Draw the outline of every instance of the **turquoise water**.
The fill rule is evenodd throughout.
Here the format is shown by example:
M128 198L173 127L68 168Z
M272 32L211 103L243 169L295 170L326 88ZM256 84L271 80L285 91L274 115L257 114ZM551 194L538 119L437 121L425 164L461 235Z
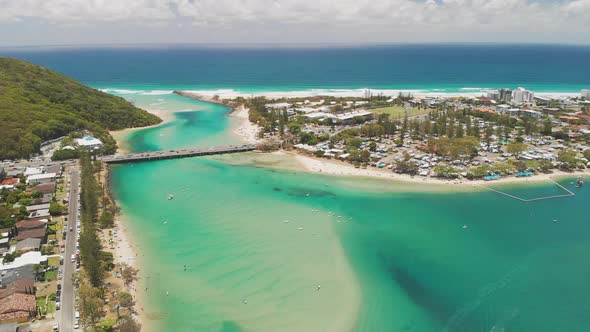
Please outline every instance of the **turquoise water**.
M141 248L146 301L145 311L154 331L447 331L451 332L494 331L590 331L590 302L587 298L590 267L588 263L590 221L587 206L590 196L588 188L574 189L570 179L560 183L576 193L575 197L528 203L524 203L490 192L428 192L404 191L398 184L366 179L347 179L233 163L234 159L258 158L254 155L208 159L199 158L121 165L113 168L113 191ZM225 108L169 95L152 96L133 100L140 106L161 102L161 107L176 112L174 121L164 126L140 131L130 137L132 148L137 151L216 143L236 140L229 132L233 120L227 117ZM502 189L530 198L556 192L555 184L512 187ZM176 196L173 200L165 199L169 192Z

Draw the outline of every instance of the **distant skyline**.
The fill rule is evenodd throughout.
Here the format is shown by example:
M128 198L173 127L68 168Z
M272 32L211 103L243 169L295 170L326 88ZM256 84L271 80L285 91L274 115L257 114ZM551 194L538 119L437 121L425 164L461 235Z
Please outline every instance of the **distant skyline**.
M330 43L343 44L434 43L448 42L471 43L535 43L590 44L590 0L323 0L124 0L0 0L0 47L62 45L173 44L277 44L281 45Z

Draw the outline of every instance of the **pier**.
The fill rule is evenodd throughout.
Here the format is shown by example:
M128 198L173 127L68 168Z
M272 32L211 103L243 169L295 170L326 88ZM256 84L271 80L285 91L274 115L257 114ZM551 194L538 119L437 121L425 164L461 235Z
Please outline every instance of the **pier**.
M526 199L513 195L507 193L502 191L485 186L481 185L483 187L489 190L508 197L519 201L526 202L531 202L551 199L576 196L575 195L575 193L574 193L560 184L552 180L549 180L565 191L567 193L560 195L556 195L534 198L530 199Z
M102 161L108 164L128 163L137 162L142 162L169 159L175 159L192 157L214 155L249 152L256 149L256 145L249 145L233 146L221 146L205 148L184 149L157 151L143 152L124 154L119 155L105 156L101 158Z

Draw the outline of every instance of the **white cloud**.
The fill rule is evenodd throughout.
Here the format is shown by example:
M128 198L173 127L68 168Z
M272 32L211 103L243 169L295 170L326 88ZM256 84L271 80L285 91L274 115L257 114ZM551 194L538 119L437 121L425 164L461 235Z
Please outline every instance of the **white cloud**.
M437 35L450 34L450 40L454 40L453 36L481 33L486 34L514 32L518 34L553 33L589 34L590 30L590 0L557 0L553 1L509 0L267 0L0 0L0 24L16 23L20 20L31 20L58 26L84 25L99 28L105 24L129 24L175 28L180 22L214 31L219 28L241 31L262 26L272 30L293 32L304 25L312 25L318 35L336 29L361 31L366 34L382 35L384 40L390 33L406 33L424 36L430 32Z

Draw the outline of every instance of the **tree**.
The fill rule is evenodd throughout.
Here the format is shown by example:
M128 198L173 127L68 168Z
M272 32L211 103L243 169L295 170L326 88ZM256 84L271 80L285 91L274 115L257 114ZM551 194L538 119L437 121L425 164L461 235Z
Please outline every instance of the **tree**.
M396 171L399 173L404 173L413 175L417 174L419 168L417 164L415 162L411 161L402 160L397 163L396 167Z
M590 160L590 149L588 149L584 151L583 154L584 158L586 158L589 162Z
M113 227L114 223L114 219L113 214L109 211L103 211L99 219L100 224L102 228L108 228Z
M64 214L67 209L64 205L62 205L55 201L51 201L50 204L49 211L52 216L58 216Z
M506 146L506 151L509 153L514 155L518 157L522 152L526 151L528 147L527 146L525 143L511 143Z
M121 263L120 268L120 272L124 281L125 285L128 285L134 282L137 278L138 270L131 266L125 263Z
M375 151L377 147L377 144L374 142L370 142L369 146L369 150L371 151Z
M138 323L134 318L127 316L121 319L117 326L117 331L122 332L140 332L141 330L141 324Z
M557 159L560 163L560 168L566 170L571 170L575 169L580 162L580 160L575 156L577 155L575 151L571 150L562 150L558 155L558 159Z
M542 135L548 136L552 134L552 127L551 120L548 118L546 118L543 123L543 128L541 132Z
M100 296L100 289L93 287L86 282L82 282L80 286L79 292L80 304L80 316L82 325L91 330L93 330L94 327L100 320L105 314L103 308L104 302Z
M131 294L127 292L122 291L117 294L117 300L120 306L123 307L128 308L132 307L135 303L133 298Z

